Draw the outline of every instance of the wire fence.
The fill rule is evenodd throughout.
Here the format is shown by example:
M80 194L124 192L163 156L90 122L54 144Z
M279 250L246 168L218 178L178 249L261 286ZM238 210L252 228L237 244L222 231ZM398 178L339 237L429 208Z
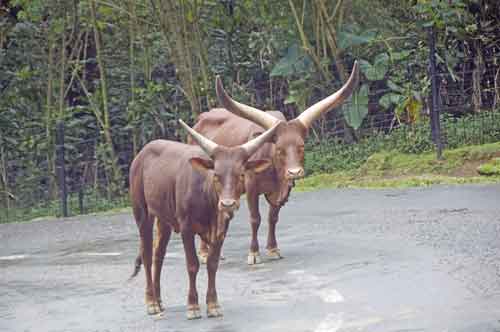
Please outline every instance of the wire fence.
M369 90L366 114L356 131L346 125L344 113L351 106L352 100L336 112L330 112L314 125L307 147L306 169L308 173L350 169L361 166L371 154L383 150L395 150L407 153L437 152L439 158L441 149L451 149L466 145L481 144L500 141L500 65L496 56L463 58L456 66L451 68L435 57L435 51L431 48L428 77L431 83L429 94L419 101L418 114L411 114L409 106L398 109L397 105L383 106L382 97L391 92L386 83L391 77L384 78L384 84L372 84ZM112 168L102 137L98 131L82 136L65 134L62 122L56 126L56 140L51 146L47 146L45 151L56 151L53 155L15 154L1 153L0 172L0 223L24 220L48 216L66 216L90 213L128 205L127 186L128 168L134 156L131 145L115 146L114 161L125 180L119 184L113 183ZM131 141L122 138L121 142ZM434 36L430 33L431 43Z

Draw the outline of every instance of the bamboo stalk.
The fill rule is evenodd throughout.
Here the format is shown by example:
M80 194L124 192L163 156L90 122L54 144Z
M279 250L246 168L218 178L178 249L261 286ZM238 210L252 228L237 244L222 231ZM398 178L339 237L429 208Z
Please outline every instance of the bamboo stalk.
M129 25L129 59L130 63L129 65L130 77L129 75L130 83L130 97L133 105L135 105L135 49L134 45L136 37L136 29L137 25L136 18L136 6L134 0L131 0L128 2L130 14ZM132 134L133 156L137 155L139 147L138 136L138 131L135 125L132 129ZM135 113L133 114L134 122L136 119Z
M59 111L58 118L61 120L64 116L64 101L65 82L66 60L66 37L65 33L66 27L66 16L64 16L62 32L61 54L60 65L59 94Z
M294 3L293 5L293 0L289 0L289 4L293 14L296 24L303 46L304 50L310 55L318 70L327 81L331 81L331 76L328 71L324 69L319 58L312 49L309 41L305 33L303 25L302 25L297 12Z
M112 183L109 185L115 186L119 194L121 193L121 179L122 177L118 168L116 155L114 149L111 130L108 99L107 82L103 58L102 57L102 47L100 35L100 32L97 21L97 13L95 0L91 0L90 5L91 19L93 27L96 50L96 58L100 76L100 81L102 100L102 114L103 134L110 155L109 158L110 165L112 169Z
M0 135L0 145L1 167L1 178L3 186L3 190L5 197L5 202L6 211L7 219L9 214L10 208L10 195L8 183L7 169L6 154L1 133Z
M49 27L48 36L48 41L47 70L46 106L45 115L45 135L47 142L47 153L46 157L47 161L49 184L49 194L51 197L55 197L57 190L55 180L55 173L54 140L52 132L53 130L53 110L54 76L54 65L55 43L53 34Z

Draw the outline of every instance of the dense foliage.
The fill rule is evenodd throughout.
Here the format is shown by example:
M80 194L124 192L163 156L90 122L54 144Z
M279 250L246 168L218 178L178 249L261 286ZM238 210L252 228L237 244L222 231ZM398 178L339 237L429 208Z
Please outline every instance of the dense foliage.
M133 155L147 142L154 138L182 139L176 123L178 117L193 122L197 114L217 105L213 83L216 75L221 75L229 92L238 100L265 109L278 109L288 117L296 116L308 106L335 91L345 80L355 59L359 59L362 69L362 83L352 102L317 123L310 142L324 141L349 144L347 148L356 160L363 160L372 149L358 153L365 141L384 142L366 137L401 136L402 151L417 152L432 148L427 128L429 83L428 64L429 29L436 31L442 109L452 120L464 115L497 108L500 101L500 3L496 0L315 0L275 0L269 1L223 0L0 0L0 205L8 210L13 206L51 200L57 196L56 177L56 123L64 122L69 185L76 191L104 193L106 199L121 196L126 185L126 172ZM317 170L329 170L319 164Z

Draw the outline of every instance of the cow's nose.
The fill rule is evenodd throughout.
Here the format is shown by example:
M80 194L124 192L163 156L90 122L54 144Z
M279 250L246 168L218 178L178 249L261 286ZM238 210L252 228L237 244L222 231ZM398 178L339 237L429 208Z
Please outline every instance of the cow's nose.
M230 208L234 206L235 206L236 202L234 199L223 199L219 201L221 202L220 203L221 207L226 208Z
M287 170L287 178L292 179L296 179L304 177L304 169L300 167L296 168L291 168Z

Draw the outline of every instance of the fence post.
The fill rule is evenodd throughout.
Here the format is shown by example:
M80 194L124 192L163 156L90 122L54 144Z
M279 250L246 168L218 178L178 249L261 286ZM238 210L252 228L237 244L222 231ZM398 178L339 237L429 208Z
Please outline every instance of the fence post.
M84 194L83 190L80 185L80 187L78 193L79 211L79 212L82 216L84 213Z
M432 26L429 30L429 46L430 50L429 59L429 67L431 83L431 102L430 106L431 124L431 128L432 138L436 146L437 154L437 159L442 159L442 142L440 120L440 115L438 94L437 79L436 56L435 41L436 37L434 28Z
M60 195L61 207L61 212L64 217L68 217L67 198L66 174L65 171L65 160L64 137L64 121L58 121L56 127L56 174L57 176Z

